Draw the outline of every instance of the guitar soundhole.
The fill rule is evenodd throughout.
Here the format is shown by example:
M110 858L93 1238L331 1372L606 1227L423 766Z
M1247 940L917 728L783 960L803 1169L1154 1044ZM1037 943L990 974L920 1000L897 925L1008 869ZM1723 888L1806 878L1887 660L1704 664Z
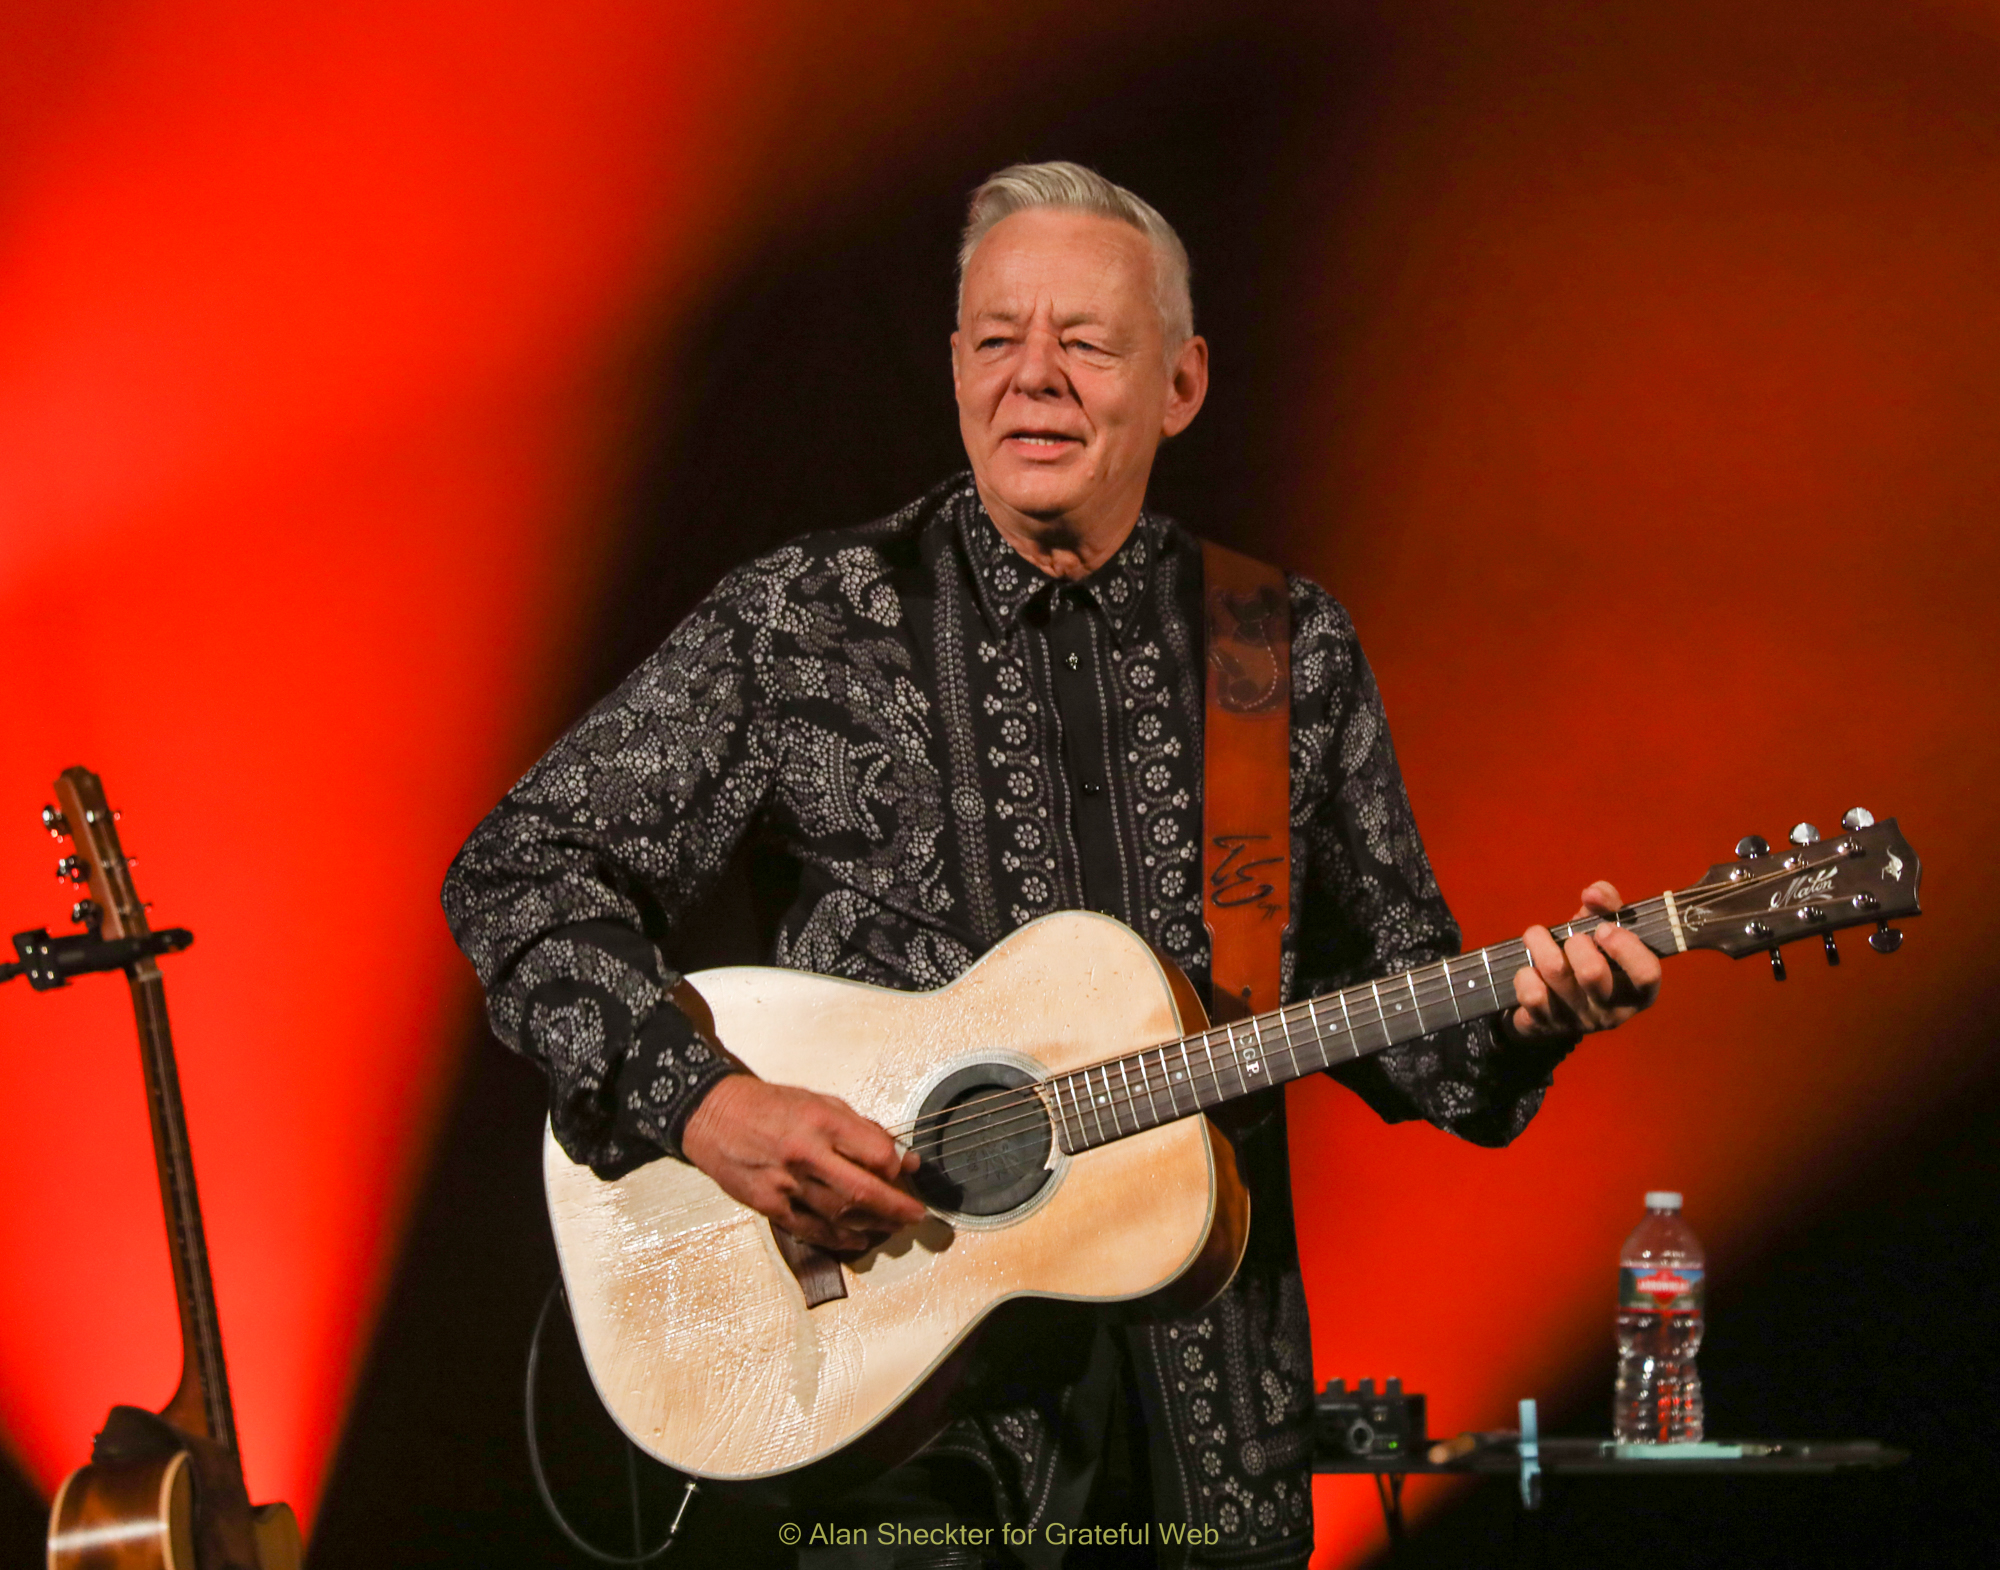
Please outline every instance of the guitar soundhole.
M913 1182L926 1200L940 1209L971 1216L992 1216L1014 1209L1034 1196L1052 1175L1046 1166L1051 1146L1051 1130L1044 1105L1032 1089L1031 1075L1005 1064L977 1064L950 1074L933 1089L921 1107L912 1143L922 1162Z

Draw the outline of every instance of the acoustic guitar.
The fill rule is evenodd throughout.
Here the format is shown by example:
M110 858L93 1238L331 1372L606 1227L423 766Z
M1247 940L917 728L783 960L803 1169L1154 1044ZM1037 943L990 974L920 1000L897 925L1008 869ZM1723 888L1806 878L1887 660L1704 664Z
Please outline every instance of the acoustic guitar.
M1132 930L1105 916L1071 911L1022 926L946 988L910 994L789 970L735 966L691 975L678 998L710 1036L760 1077L839 1096L922 1157L913 1181L929 1214L863 1254L833 1258L782 1233L690 1165L664 1159L603 1182L545 1137L544 1179L567 1295L588 1368L610 1416L638 1446L679 1473L720 1483L774 1487L796 1500L904 1458L941 1426L981 1325L1018 1299L1192 1310L1226 1285L1242 1254L1250 1208L1227 1141L1205 1114L1270 1087L1514 1005L1512 977L1530 961L1518 939L1212 1028L1188 980ZM1554 929L1559 940L1615 922L1664 957L1703 947L1737 957L1768 950L1781 980L1784 944L1816 937L1836 964L1835 931L1866 923L1879 953L1901 943L1890 919L1918 913L1919 862L1895 828L1857 808L1831 842L1803 823L1778 853L1753 836L1692 886Z
M70 768L55 783L59 805L44 810L44 822L56 838L72 838L75 852L58 863L58 874L89 890L72 914L90 929L91 946L121 945L135 1012L180 1322L184 1368L176 1393L159 1413L124 1405L113 1407L93 1446L92 1461L66 1477L52 1503L47 1550L47 1570L299 1570L303 1546L294 1513L282 1502L252 1508L247 1498L191 1156L159 967L152 955L186 943L148 943L149 927L100 780L85 768ZM57 984L64 951L80 952L80 940L33 934L47 968L37 984Z

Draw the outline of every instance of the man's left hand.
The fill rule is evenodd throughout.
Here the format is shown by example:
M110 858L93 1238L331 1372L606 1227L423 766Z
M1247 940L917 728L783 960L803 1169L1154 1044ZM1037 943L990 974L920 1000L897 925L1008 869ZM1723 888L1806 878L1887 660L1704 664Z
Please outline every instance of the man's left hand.
M1586 1033L1615 1028L1654 1003L1661 981L1661 961L1632 931L1605 923L1558 946L1547 927L1530 927L1524 939L1534 965L1514 975L1517 1008L1501 1016L1503 1030L1517 1039L1577 1040ZM1584 891L1577 919L1614 913L1623 906L1617 889L1601 880Z

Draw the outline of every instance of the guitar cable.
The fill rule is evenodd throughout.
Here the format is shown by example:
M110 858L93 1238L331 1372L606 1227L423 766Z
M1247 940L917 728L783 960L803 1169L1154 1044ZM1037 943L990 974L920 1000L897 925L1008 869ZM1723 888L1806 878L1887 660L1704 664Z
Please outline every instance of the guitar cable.
M599 1563L620 1566L644 1566L660 1559L672 1549L698 1484L691 1478L686 1480L684 1492L663 1540L652 1550L643 1550L642 1521L635 1447L624 1437L627 1479L632 1516L635 1554L623 1555L603 1550L585 1540L563 1515L555 1499L544 1470L537 1433L536 1414L536 1388L541 1343L550 1311L563 1290L560 1276L551 1285L539 1312L528 1350L524 1398L526 1441L531 1473L542 1504L559 1531L576 1549Z

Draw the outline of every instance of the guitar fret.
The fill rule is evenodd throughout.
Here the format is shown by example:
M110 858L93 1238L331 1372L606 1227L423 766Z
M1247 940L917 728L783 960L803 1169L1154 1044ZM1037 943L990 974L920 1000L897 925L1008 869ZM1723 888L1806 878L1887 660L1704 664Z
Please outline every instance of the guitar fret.
M1287 1011L1281 1010L1278 1015L1287 1052L1291 1062L1293 1078L1301 1077L1302 1073L1299 1067L1296 1049L1291 1036Z
M1456 998L1456 983L1451 973L1450 959L1446 958L1442 963L1442 970L1448 997L1451 1001L1454 1012L1454 1023L1463 1024L1463 1017Z
M1092 1112L1093 1120L1097 1124L1098 1143L1103 1143L1103 1129L1101 1117L1098 1111L1094 1093L1090 1086L1089 1070L1086 1068L1082 1073L1084 1090L1087 1104Z
M1385 1045L1394 1039L1388 1024L1386 1012L1383 1007L1378 983L1372 979L1369 985L1377 1010L1379 1023Z
M1219 1072L1216 1068L1211 1037L1213 1032L1204 1032L1201 1039L1204 1050L1208 1058L1211 1089L1217 1089L1219 1081ZM1218 1103L1222 1098L1217 1094L1215 1099Z
M1143 1052L1137 1056L1137 1063L1141 1073L1142 1083L1146 1091L1149 1109L1152 1119L1152 1126L1158 1126L1162 1121L1146 1069Z
M1066 1130L1063 1126L1059 1111L1059 1102L1055 1089L1056 1081L1052 1079L1032 1088L1053 1126L1056 1149L1067 1151ZM899 1144L914 1145L914 1138L907 1142L899 1140Z
M1121 1084L1123 1088L1127 1107L1133 1122L1132 1132L1139 1132L1140 1125L1138 1120L1136 1104L1132 1100L1128 1073L1126 1069L1125 1060L1121 1058L1119 1062Z
M1347 1043L1351 1057L1359 1058L1360 1054L1358 1046L1354 1037L1351 1015L1346 996L1346 990L1342 989L1337 995L1341 1004L1347 1029Z
M1405 972L1411 999L1412 1006L1415 1011L1419 1034L1425 1033L1424 1023L1415 983L1416 971Z
M1186 1038L1182 1038L1178 1044L1183 1063L1183 1079L1190 1093L1191 1106L1186 1110L1191 1112L1199 1109L1201 1104L1198 1094L1195 1090L1191 1062L1188 1056Z

